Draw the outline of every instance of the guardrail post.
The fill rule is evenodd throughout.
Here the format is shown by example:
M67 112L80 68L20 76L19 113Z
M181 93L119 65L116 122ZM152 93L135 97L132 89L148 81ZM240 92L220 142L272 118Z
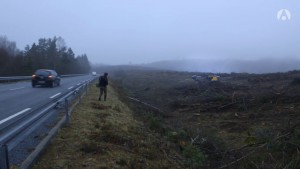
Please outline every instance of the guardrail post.
M69 115L70 117L69 113L69 109L68 100L66 97L65 102L65 106L66 120L66 126L69 127L69 117L70 119Z
M78 103L81 103L82 97L83 92L84 92L82 88L81 87L78 95L79 99Z
M0 169L9 169L9 165L8 152L7 145L0 145Z
M85 86L86 92L86 96L88 92L88 84L86 84Z

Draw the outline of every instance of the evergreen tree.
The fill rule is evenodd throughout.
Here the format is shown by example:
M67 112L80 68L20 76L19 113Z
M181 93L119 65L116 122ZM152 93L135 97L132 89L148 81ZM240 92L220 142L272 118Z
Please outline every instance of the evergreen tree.
M40 38L37 44L33 43L31 46L27 45L23 51L19 51L16 47L15 42L8 41L6 37L0 37L0 76L25 75L30 75L37 69L45 68L46 69L54 69L60 74L88 73L91 67L86 54L80 55L76 57L72 49L67 47L65 42L62 37L47 38Z

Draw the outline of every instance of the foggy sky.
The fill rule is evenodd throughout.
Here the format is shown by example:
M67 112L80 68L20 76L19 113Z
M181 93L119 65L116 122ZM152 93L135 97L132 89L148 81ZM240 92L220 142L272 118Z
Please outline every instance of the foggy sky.
M39 38L52 38L56 36L61 36L77 55L86 53L92 63L117 64L126 64L131 63L135 64L152 62L160 60L210 58L253 60L261 58L299 58L300 48L300 0L294 0L187 0L90 0L86 1L78 0L47 0L42 1L34 0L1 0L0 7L0 35L5 36L10 40L16 42L19 49L24 49L25 45L37 42ZM277 12L281 9L287 9L291 11L292 17L290 21L278 21Z

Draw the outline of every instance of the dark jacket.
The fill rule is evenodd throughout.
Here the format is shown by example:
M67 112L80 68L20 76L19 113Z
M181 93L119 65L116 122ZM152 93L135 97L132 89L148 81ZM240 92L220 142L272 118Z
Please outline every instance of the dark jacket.
M106 87L108 85L108 81L107 76L100 76L99 79L99 87Z

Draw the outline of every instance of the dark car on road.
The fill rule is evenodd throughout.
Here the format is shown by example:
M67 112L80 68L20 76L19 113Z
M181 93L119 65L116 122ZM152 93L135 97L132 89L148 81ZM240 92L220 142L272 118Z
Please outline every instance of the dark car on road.
M36 85L47 86L54 87L54 85L59 86L60 86L61 77L60 79L60 77L55 70L43 69L38 69L32 76L32 87L35 87Z

